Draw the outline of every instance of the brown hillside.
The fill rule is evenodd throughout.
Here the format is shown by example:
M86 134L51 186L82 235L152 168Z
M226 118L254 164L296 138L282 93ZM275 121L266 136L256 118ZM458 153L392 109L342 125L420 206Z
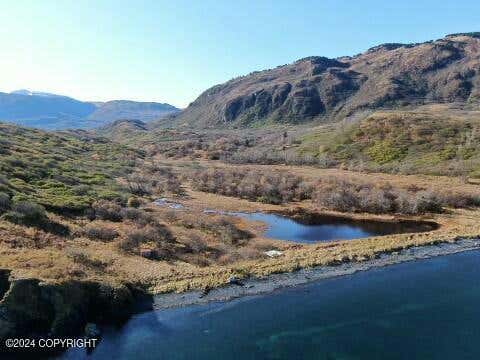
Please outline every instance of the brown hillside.
M173 118L173 124L201 127L236 126L256 126L266 124L337 120L363 110L398 107L428 103L459 102L465 104L476 103L480 97L480 35L476 33L449 35L442 39L419 44L386 44L375 47L359 55L334 59L319 57L308 57L290 64L236 78L207 90L178 115Z

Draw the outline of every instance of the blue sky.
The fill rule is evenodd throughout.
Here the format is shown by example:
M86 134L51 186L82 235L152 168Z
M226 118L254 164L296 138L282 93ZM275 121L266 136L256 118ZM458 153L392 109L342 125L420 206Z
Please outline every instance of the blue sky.
M85 100L126 99L167 102L183 108L206 88L236 76L290 62L306 56L317 55L332 57L355 54L377 44L388 42L418 42L442 37L447 33L480 31L480 1L410 0L398 1L327 0L265 1L260 0L144 1L77 0L51 1L0 0L0 43L3 51L0 57L1 78L0 92L22 88L59 93Z

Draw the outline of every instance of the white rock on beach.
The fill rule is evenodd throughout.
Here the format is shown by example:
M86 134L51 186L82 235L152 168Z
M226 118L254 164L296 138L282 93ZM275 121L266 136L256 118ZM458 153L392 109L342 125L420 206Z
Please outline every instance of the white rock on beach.
M266 251L265 254L266 255L270 257L277 257L282 255L284 254L280 251L276 250L269 250L271 251Z

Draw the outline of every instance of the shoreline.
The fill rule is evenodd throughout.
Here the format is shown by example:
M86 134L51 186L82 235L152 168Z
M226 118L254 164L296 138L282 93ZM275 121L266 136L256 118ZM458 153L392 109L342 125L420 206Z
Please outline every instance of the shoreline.
M360 271L366 271L391 265L407 262L454 254L467 251L480 250L480 238L473 239L460 239L453 242L445 242L433 245L428 245L408 248L400 251L383 254L376 258L360 262L349 262L331 266L322 266L302 269L292 272L272 274L262 278L249 278L241 280L242 285L226 285L222 287L212 289L206 294L199 290L177 293L167 293L153 295L152 311L206 304L211 302L224 301L230 301L241 297L259 295L271 293L277 290L336 277L350 275Z
M408 262L448 255L469 251L480 250L480 236L471 239L461 238L455 241L438 243L429 245L413 247L380 255L375 258L359 262L346 262L335 265L322 266L301 269L293 272L277 273L268 275L263 278L250 278L239 280L241 285L228 284L217 288L213 288L206 294L200 290L177 293L165 293L153 295L142 294L136 294L137 298L129 315L124 321L128 322L131 317L141 313L200 305L216 302L226 302L245 297L269 294L279 290L316 282L326 279L330 279L342 276L352 275L360 271L367 271L373 269L378 269L388 266ZM55 356L64 352L57 353L55 349L44 352L39 349L29 349L39 356ZM17 356L15 352L10 352L0 346L0 354ZM103 323L101 327L113 325Z

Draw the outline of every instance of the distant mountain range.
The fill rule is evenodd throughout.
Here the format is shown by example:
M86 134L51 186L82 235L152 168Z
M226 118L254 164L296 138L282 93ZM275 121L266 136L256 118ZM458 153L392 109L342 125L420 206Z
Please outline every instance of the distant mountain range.
M342 120L350 116L378 109L392 109L428 103L444 103L457 102L470 106L478 105L480 98L480 33L463 33L449 35L441 39L418 44L382 44L358 55L333 59L316 56L308 57L289 64L239 77L208 89L183 111L167 121L159 124L206 128L225 127L251 127L282 123L293 124Z
M457 103L470 109L480 107L480 32L448 35L442 39L415 44L404 44L392 43L379 45L355 56L346 56L333 59L319 56L313 56L301 59L293 63L239 77L208 89L182 111L169 104L127 101L85 102L53 94L20 90L10 93L0 93L0 121L8 121L23 125L46 129L87 128L98 128L123 119L152 122L149 127L227 128L248 127L282 124L315 124L365 116L378 109L402 109L426 104Z
M0 93L0 121L9 122L25 126L51 130L66 129L72 128L85 129L100 127L119 119L134 119L147 122L177 113L179 109L166 103L140 102L121 100L117 100L105 102L84 102L66 96L26 90L18 90L10 93Z

